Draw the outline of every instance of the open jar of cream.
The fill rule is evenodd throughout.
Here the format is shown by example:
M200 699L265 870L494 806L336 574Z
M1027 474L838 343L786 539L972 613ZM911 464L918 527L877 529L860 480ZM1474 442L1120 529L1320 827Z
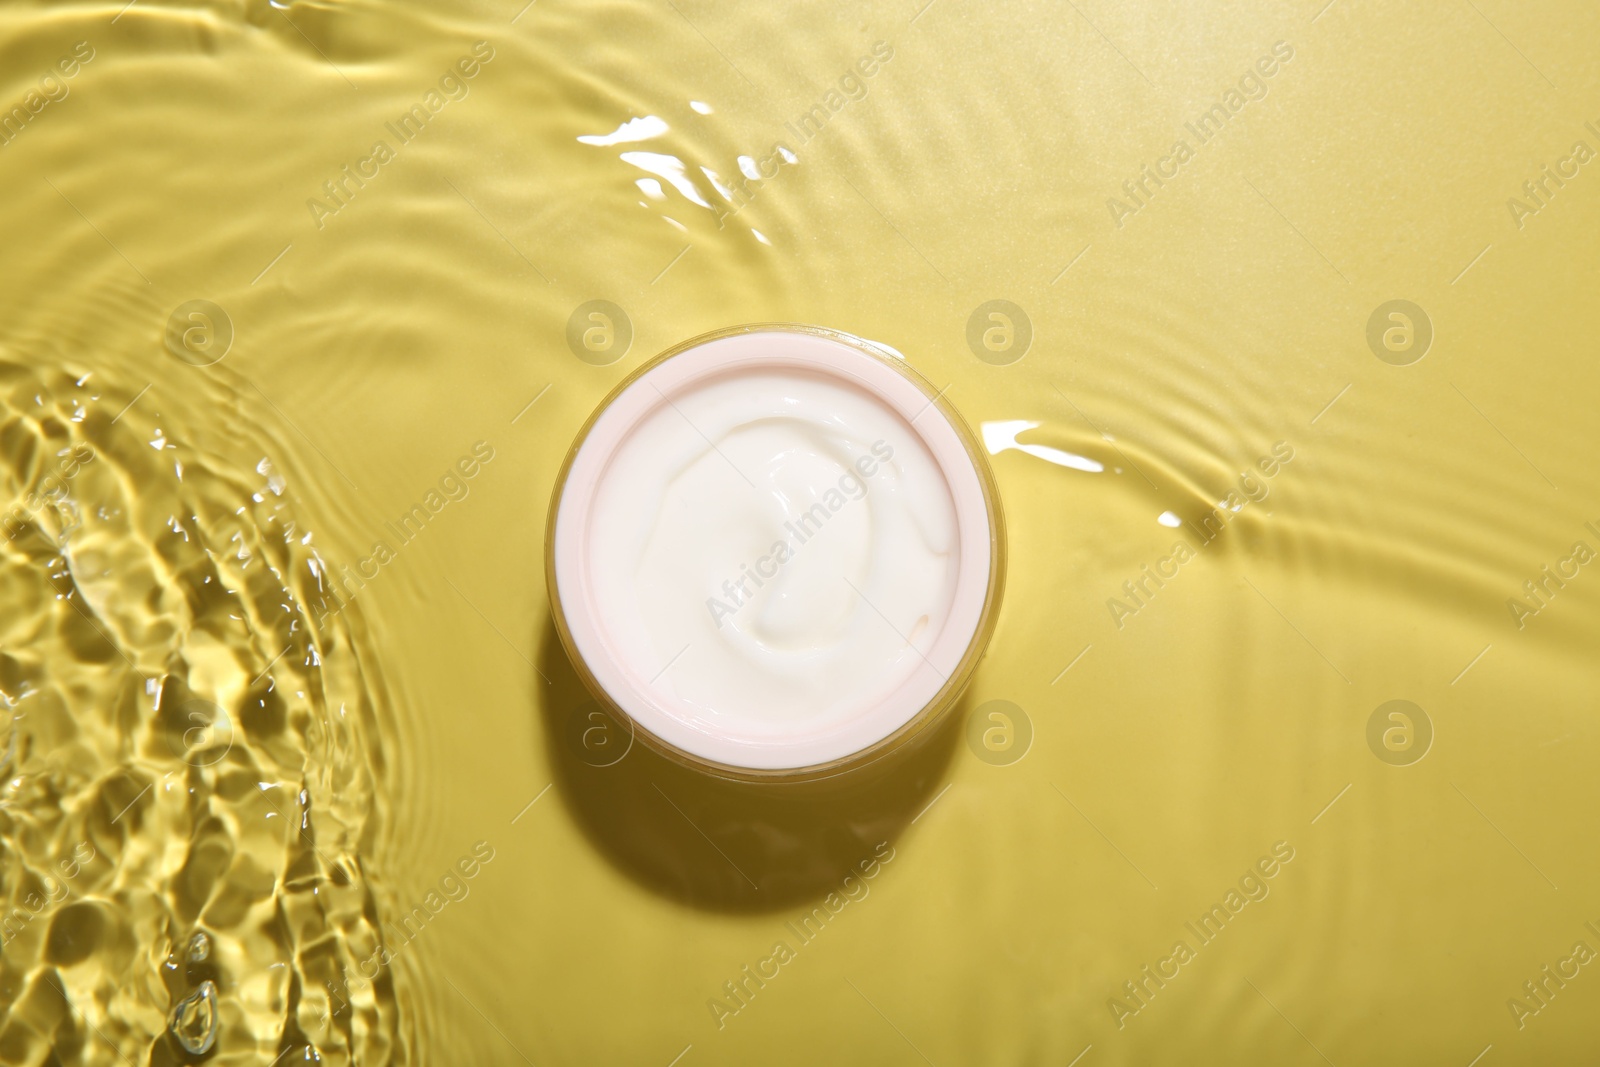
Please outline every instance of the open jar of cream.
M573 665L597 700L634 725L637 737L667 756L724 776L745 779L817 777L869 762L928 730L960 697L992 632L1004 579L1003 521L992 476L972 435L943 397L891 350L840 332L805 326L757 324L694 337L640 367L617 387L584 426L556 481L547 534L547 577L557 630Z

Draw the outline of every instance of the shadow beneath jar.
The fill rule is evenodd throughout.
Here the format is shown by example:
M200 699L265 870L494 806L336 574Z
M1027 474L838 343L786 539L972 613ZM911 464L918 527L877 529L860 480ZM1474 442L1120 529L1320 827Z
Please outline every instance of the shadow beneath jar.
M547 752L564 802L593 845L619 869L648 890L696 908L716 912L755 913L786 908L833 890L884 842L891 844L938 794L969 706L965 697L909 751L898 752L842 776L806 783L746 783L717 778L670 761L636 739L592 699L567 657L551 620L546 617L539 638L539 665L550 684L540 686Z

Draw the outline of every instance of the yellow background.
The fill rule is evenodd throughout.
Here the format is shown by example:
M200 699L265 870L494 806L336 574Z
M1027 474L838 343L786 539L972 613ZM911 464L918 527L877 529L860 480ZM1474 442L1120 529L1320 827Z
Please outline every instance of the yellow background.
M404 953L398 968L411 1059L431 1063L1334 1064L1577 1064L1600 1057L1600 966L1590 964L1520 1030L1506 1002L1581 939L1600 950L1596 697L1600 575L1589 565L1520 630L1505 602L1582 540L1600 549L1595 295L1600 163L1590 162L1519 228L1506 202L1580 141L1600 150L1600 16L1584 4L1166 3L743 5L687 0L591 4L231 3L9 5L0 15L0 105L20 100L73 41L90 40L96 56L0 155L0 327L6 343L90 366L201 437L238 418L261 424L326 558L351 566L479 440L496 456L358 598L387 690L385 778L367 870L385 907L407 909L480 840L496 857ZM1022 440L1105 462L1091 475L1012 448L991 457L1009 523L1009 587L992 645L961 712L1006 699L1031 722L1031 749L1010 765L977 759L960 718L922 760L865 786L774 798L697 781L633 751L613 768L585 766L568 729L583 700L554 643L543 583L543 527L556 468L593 405L637 362L697 332L768 319L820 324L893 345L973 424L1028 420ZM1196 522L1278 441L1294 449L1269 488L1120 628L1106 602L1191 532L1158 524L1162 511ZM1295 855L1221 935L1121 1027L1107 1005L1280 840ZM626 150L676 157L703 198L780 141L797 154L731 219L672 188L649 200ZM183 365L160 342L171 310L199 297L225 308L236 339L215 368ZM1004 367L980 361L966 342L969 314L995 298L1023 308L1034 334L1026 356ZM1391 766L1367 747L1368 717L1392 698L1419 704L1435 734L1421 762ZM1368 317L1393 298L1421 305L1435 336L1419 363L1390 366L1367 346ZM594 298L619 304L634 330L626 356L597 368L568 350L568 316ZM786 931L882 840L894 850L869 887L803 948ZM480 40L495 56L407 145L385 131ZM1183 130L1282 40L1294 56L1203 146ZM803 145L787 129L881 40L894 55ZM707 1002L782 939L797 955L720 1029ZM396 155L320 228L306 202L381 139ZM1106 203L1183 136L1195 155L1119 227ZM580 144L650 114L670 129L634 144Z

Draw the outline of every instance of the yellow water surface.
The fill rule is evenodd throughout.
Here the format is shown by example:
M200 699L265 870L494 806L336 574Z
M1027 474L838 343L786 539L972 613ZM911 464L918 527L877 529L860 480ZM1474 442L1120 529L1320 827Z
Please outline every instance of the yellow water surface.
M1600 12L1580 3L927 2L761 5L675 0L417 2L11 3L0 9L0 760L0 1063L931 1064L1582 1064L1600 1059L1600 418L1600 269ZM966 698L931 747L848 781L762 789L707 779L655 757L589 702L555 635L544 585L544 521L557 468L594 405L639 362L701 331L764 321L817 323L893 346L961 412L987 446L1007 518L1009 579L996 634Z

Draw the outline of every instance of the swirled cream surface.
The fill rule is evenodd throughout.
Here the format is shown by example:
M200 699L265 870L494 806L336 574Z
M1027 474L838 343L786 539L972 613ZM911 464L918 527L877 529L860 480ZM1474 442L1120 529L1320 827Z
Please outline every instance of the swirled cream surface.
M593 601L623 659L649 671L644 684L710 729L759 740L826 728L883 701L916 670L949 614L956 577L957 527L949 485L931 453L906 418L854 384L802 369L736 369L667 398L639 422L617 449L593 500L589 573Z

